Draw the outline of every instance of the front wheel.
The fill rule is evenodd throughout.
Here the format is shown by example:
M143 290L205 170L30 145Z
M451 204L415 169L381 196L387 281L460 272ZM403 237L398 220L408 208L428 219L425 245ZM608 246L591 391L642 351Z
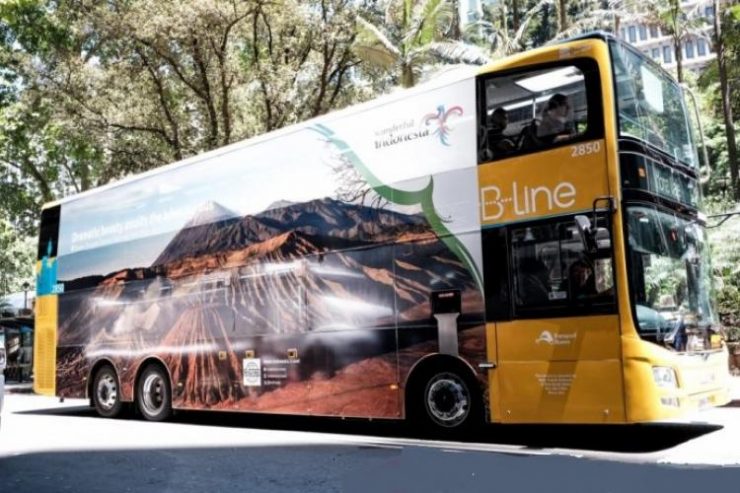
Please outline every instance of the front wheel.
M465 432L482 423L482 410L481 398L472 378L467 378L456 371L436 369L428 372L417 382L416 388L411 397L414 401L411 406L412 412L411 418L423 428L445 434L453 434Z
M95 374L92 391L92 396L93 404L98 414L103 417L110 418L115 418L121 413L123 406L120 395L119 386L117 375L113 367L108 365L104 365Z
M146 420L153 421L165 421L171 414L172 410L171 403L171 390L168 377L165 371L160 365L149 364L142 372L139 378L137 386L137 401L138 409Z

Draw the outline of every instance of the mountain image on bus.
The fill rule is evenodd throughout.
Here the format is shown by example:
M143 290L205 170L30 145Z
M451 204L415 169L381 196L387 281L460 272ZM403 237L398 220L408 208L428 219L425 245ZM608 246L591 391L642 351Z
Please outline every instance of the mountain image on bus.
M608 35L596 33L447 74L428 83L50 203L43 207L37 266L35 392L89 400L101 416L114 417L130 402L149 420L166 420L174 410L208 410L400 420L454 432L484 423L633 423L678 418L704 407L728 403L728 349L717 334L699 186L699 159L681 86L651 60Z

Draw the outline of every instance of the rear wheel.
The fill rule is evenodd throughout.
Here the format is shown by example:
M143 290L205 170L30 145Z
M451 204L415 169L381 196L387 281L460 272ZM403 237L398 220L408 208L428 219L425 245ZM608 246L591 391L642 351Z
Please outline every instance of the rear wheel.
M150 364L145 367L140 376L137 385L137 402L138 408L144 418L150 421L163 421L170 417L172 412L171 401L171 388L169 383L169 379L165 371L160 365L154 364Z
M123 407L120 394L120 388L116 372L112 366L106 365L98 369L94 378L92 390L92 396L93 404L98 414L103 417L110 418L116 417L120 414Z

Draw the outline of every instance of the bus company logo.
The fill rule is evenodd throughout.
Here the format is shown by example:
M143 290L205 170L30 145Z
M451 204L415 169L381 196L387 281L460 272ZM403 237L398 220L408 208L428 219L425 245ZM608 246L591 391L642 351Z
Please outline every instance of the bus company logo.
M243 386L258 387L262 385L261 364L260 359L256 358L245 358L243 361Z
M429 129L419 128L416 124L414 119L408 119L375 131L374 147L376 150L414 141L419 139L428 137L433 134Z
M543 330L534 343L538 344L542 343L553 346L564 345L570 345L572 341L576 340L576 333L566 334L554 334L547 330Z
M571 182L560 182L555 187L539 186L534 187L526 186L519 186L517 182L513 181L510 189L505 193L502 188L496 185L485 186L480 189L481 213L483 221L497 220L503 217L508 211L517 216L524 216L540 212L551 212L558 209L566 209L573 206L576 200L576 188Z
M450 146L448 140L451 130L448 124L448 119L453 116L460 117L463 115L463 109L459 106L454 106L446 110L444 105L439 105L436 112L425 115L422 120L425 127L428 127L434 121L437 127L434 131L433 134L439 137L441 143L446 146Z
M442 145L450 147L449 139L452 130L450 123L454 118L462 116L464 111L462 107L456 105L446 110L444 105L438 105L436 112L429 113L422 117L419 125L413 118L401 121L375 131L374 146L376 150L393 146L433 136L438 137Z

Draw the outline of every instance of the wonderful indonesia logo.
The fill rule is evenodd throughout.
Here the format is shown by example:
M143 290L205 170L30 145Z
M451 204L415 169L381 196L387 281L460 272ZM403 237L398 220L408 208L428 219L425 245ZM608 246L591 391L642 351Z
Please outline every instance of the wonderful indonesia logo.
M454 119L463 115L462 107L456 106L446 109L444 105L438 105L436 112L426 114L417 125L414 119L407 119L376 131L374 145L376 150L433 136L438 138L441 144L448 147L450 146L449 138L452 131L450 123Z

